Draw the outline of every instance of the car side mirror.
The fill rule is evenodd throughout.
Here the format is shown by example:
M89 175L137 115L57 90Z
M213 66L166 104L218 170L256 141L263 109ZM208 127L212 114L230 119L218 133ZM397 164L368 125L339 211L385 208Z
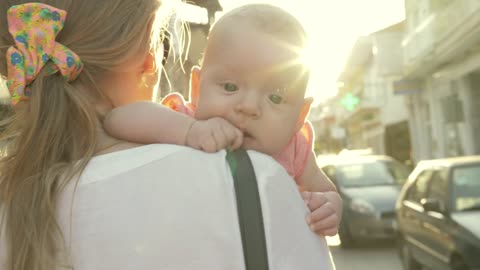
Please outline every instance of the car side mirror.
M442 213L444 212L442 208L441 203L438 199L425 199L425 198L421 200L421 204L423 207L425 212L435 212Z

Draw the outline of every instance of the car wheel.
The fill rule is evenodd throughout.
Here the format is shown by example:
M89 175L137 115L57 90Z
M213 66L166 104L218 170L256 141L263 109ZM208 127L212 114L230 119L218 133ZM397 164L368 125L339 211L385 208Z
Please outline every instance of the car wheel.
M468 266L467 266L461 258L462 257L456 256L454 256L451 261L451 265L450 269L453 270L469 270Z
M345 224L349 221L346 221L344 218L340 224L338 233L340 240L342 249L343 248L350 248L354 246L354 240L352 237L347 225Z
M420 263L415 260L412 256L411 252L405 240L401 239L399 242L399 249L401 257L403 268L405 270L422 270L422 267Z

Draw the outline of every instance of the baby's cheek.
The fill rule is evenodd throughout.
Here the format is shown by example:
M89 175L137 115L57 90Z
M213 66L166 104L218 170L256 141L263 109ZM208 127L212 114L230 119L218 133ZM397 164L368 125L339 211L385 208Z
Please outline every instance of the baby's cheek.
M271 136L267 138L266 137L266 141L263 145L263 152L269 155L275 155L283 151L287 145L288 143L288 139L287 141L279 136Z

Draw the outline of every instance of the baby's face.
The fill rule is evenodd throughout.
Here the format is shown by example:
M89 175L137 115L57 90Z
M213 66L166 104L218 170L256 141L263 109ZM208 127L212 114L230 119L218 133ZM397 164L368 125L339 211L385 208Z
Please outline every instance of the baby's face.
M225 118L244 132L244 148L256 150L271 155L278 153L285 148L292 136L302 126L309 107L303 96L298 78L302 71L301 65L292 65L293 60L298 56L291 49L249 27L238 27L241 29L234 29L228 37L217 37L213 40L205 59L203 67L198 73L198 98L195 102L197 119L206 119L217 116Z

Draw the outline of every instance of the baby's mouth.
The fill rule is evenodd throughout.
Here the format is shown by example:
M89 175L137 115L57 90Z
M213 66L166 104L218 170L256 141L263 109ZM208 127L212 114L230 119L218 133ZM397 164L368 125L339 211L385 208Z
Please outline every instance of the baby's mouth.
M244 131L243 133L243 137L246 138L253 138L253 136L248 132Z

